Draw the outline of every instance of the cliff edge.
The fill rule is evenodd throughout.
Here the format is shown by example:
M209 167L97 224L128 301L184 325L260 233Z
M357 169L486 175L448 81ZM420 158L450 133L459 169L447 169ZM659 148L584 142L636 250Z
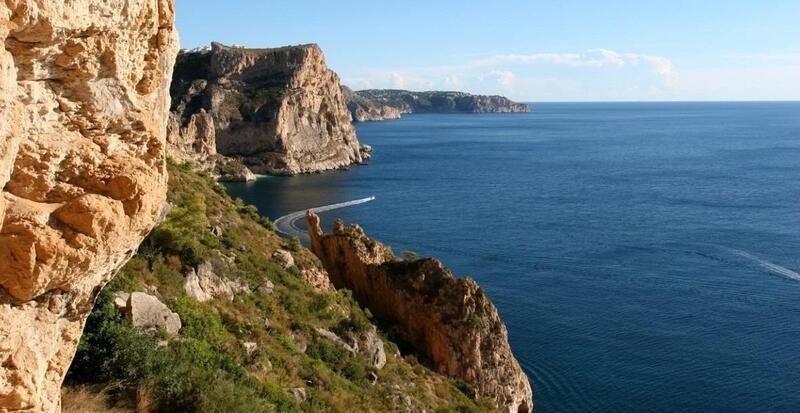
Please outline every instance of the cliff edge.
M400 336L428 359L436 371L464 381L480 396L492 399L503 412L529 412L532 408L532 391L528 380L514 356L508 342L507 331L495 307L479 286L472 279L456 279L439 260L431 258L403 261L396 258L387 247L365 235L358 225L346 226L340 221L336 222L332 234L323 234L318 215L308 211L307 216L312 251L322 262L334 286L351 290L355 298L378 318L393 324Z
M5 45L0 54L0 200L0 411L58 412L60 404L60 386L77 347L86 318L100 289L129 258L158 219L164 205L167 179L164 152L165 125L169 106L168 89L178 42L174 24L174 4L168 0L11 0L0 4L0 39Z
M180 142L183 147L192 147L206 153L213 139L218 153L240 160L256 173L287 175L337 169L362 162L368 155L359 145L345 102L338 76L326 66L322 50L314 44L267 49L249 49L213 43L210 48L180 52L177 61L171 90L172 106L170 142Z

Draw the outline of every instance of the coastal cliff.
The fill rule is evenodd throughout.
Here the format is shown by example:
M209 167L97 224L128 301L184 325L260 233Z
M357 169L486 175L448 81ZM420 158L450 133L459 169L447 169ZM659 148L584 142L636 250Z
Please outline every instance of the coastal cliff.
M470 279L457 279L438 260L431 258L403 261L398 259L382 244L366 236L358 225L346 226L337 220L332 234L323 234L318 216L310 211L307 216L312 251L320 258L334 286L351 290L355 298L378 318L393 324L400 336L428 359L436 371L462 380L472 387L478 395L492 399L505 412L527 412L532 410L532 392L529 382L510 349L506 329L495 307L476 283Z
M422 113L501 113L530 112L529 105L514 102L503 96L474 95L462 92L433 91L423 92L417 92L402 90L395 90L373 89L346 93L348 107L354 120L361 122L392 119L400 118L401 114Z
M351 114L353 121L358 122L376 121L398 119L402 116L399 108L380 103L362 96L343 85L342 89L347 106Z
M0 4L0 38L5 46L0 53L0 217L0 411L54 412L60 410L60 387L76 349L85 322L100 289L131 256L163 211L167 182L164 147L165 127L169 106L168 89L177 48L173 3L167 0L75 0L15 0Z
M180 152L193 151L206 158L218 153L240 160L255 173L288 175L336 169L363 162L370 155L359 145L345 102L338 76L326 66L322 50L315 44L267 49L251 49L225 46L214 42L210 48L181 52L178 57L171 89L172 101L172 118L170 122L170 139ZM217 148L211 151L212 140Z

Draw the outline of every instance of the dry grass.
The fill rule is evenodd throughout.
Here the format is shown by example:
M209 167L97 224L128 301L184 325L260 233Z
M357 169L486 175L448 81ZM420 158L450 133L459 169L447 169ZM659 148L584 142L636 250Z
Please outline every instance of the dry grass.
M108 406L108 396L101 390L97 390L82 386L76 387L66 387L62 388L62 413L135 413L135 409Z

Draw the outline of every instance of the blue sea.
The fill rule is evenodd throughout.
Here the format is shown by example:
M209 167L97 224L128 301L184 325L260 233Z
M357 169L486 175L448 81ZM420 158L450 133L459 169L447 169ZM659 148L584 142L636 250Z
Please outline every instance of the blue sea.
M344 171L315 175L263 178L254 183L229 185L231 193L252 203L273 219L294 211L374 196L371 202L322 213L328 226L336 217L362 225L369 234L392 246L396 253L407 250L442 259L455 274L473 276L493 299L508 327L513 349L532 382L537 412L610 412L633 411L676 412L800 412L800 103L540 103L528 114L485 114L409 115L400 120L357 125L360 140L375 148L370 164Z

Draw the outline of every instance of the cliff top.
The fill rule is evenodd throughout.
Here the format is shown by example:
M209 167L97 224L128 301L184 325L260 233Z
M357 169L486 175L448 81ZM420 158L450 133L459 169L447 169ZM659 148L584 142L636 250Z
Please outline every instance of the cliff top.
M179 53L206 53L214 51L224 51L237 52L249 54L262 54L285 51L295 49L305 49L312 48L321 50L318 44L314 43L281 46L272 48L251 48L239 45L228 45L218 42L212 42L208 45L189 49L181 49Z
M388 95L400 95L404 94L413 95L447 95L455 97L483 97L509 99L501 95L483 95L460 91L437 90L415 91L400 89L361 89L353 92L362 95L371 95L375 96Z

